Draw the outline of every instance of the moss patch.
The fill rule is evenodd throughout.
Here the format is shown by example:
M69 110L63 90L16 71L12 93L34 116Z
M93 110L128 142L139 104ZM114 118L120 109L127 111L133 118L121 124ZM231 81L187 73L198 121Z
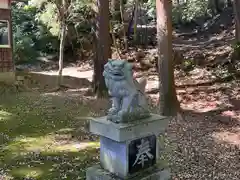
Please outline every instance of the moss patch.
M77 118L88 116L92 113L87 106L82 104L80 101L47 94L33 93L21 93L1 96L0 109L0 169L2 169L8 178L21 179L26 178L48 180L57 179L85 179L85 169L98 161L98 156L99 143L97 139L91 138L91 135L79 130L84 124L84 118Z

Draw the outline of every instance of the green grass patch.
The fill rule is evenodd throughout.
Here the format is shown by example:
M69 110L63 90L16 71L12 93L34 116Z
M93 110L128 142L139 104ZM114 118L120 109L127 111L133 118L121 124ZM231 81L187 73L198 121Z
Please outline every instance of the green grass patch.
M84 120L79 120L78 117L82 117L89 116L91 112L87 106L82 104L79 100L45 94L35 93L22 93L18 94L6 95L1 97L0 108L0 168L8 178L19 179L23 179L27 178L43 180L66 179L85 179L85 169L98 161L98 155L99 143L96 138L89 138L91 134L86 134L79 129L84 124Z

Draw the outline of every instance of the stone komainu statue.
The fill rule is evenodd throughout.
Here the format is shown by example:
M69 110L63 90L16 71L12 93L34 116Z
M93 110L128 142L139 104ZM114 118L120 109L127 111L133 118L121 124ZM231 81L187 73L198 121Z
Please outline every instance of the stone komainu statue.
M146 79L143 79L139 82L133 78L132 65L127 62L128 61L122 60L109 60L109 62L104 66L104 70L103 74L107 88L108 88L109 94L112 98L112 106L109 110L108 115L108 120L119 123L120 122L127 122L141 119L146 118L150 116L150 112L148 106L147 99L145 93Z

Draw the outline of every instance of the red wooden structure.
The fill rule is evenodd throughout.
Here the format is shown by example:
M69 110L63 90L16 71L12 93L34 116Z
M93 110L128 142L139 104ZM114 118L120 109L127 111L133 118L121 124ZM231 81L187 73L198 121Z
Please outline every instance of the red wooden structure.
M0 0L0 81L4 78L1 78L1 74L9 72L14 72L13 54L12 51L13 44L12 35L12 31L11 12L11 0Z

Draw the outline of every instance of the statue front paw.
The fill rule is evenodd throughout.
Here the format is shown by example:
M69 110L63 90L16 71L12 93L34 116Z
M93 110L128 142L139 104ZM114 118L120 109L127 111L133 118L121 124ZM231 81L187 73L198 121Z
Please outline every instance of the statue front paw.
M114 115L118 113L118 109L116 108L110 108L108 112L110 115Z
M126 114L126 113L127 112L122 110L118 112L118 116L121 118Z

